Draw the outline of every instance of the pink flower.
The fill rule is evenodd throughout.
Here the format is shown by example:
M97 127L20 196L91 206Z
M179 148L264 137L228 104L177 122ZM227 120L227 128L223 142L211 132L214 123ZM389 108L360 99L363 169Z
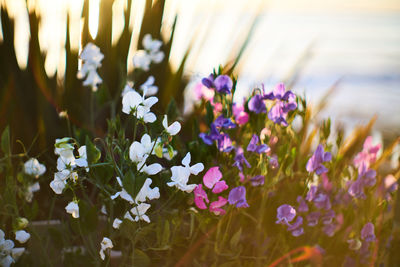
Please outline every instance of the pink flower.
M216 215L222 215L226 213L227 212L223 209L220 208L225 205L229 201L223 197L219 196L217 201L212 202L210 205L210 212L212 212Z
M195 196L194 201L196 205L199 209L207 209L207 207L204 201L205 200L208 204L209 202L209 200L205 191L203 190L202 185L203 184L199 184L194 190L194 194Z
M235 118L235 120L239 125L243 125L247 123L249 120L249 115L244 110L244 105L242 104L234 103L232 107L233 111L233 114Z
M377 144L376 146L373 146L372 141L372 136L368 136L365 141L363 145L363 150L357 154L353 161L355 166L361 169L362 163L365 163L366 167L369 168L371 164L375 162L377 154L381 147L381 144Z
M209 169L206 173L203 178L203 182L206 187L210 189L214 189L211 191L216 194L221 192L227 189L229 187L228 186L225 181L219 181L222 177L222 173L220 171L218 166Z
M210 89L205 86L200 82L196 84L194 88L194 92L196 100L200 100L203 99L207 101L211 101L213 98L215 93L213 89Z

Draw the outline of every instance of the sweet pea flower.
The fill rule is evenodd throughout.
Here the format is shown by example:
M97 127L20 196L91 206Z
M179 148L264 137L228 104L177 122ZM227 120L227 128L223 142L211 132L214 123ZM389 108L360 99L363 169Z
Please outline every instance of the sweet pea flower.
M71 214L73 218L79 218L79 207L77 203L78 202L73 201L69 203L65 208L66 212Z
M122 189L122 190L116 193L110 197L113 200L119 197L127 201L131 204L135 203L132 197L123 187L122 181L121 181L120 177L116 177L117 182Z
M312 227L317 225L320 217L321 217L321 213L316 211L317 212L312 212L308 214L306 218L307 218L308 224L308 225Z
M144 94L143 97L133 89L123 95L122 102L123 108L122 106L122 111L127 114L131 114L138 118L138 119L142 120L146 123L151 123L156 120L156 116L150 110L151 107L158 102L158 98L153 96L146 99Z
M137 69L141 69L145 71L149 71L150 69L150 65L152 61L152 60L148 53L144 50L139 50L135 52L135 53L132 60L134 68Z
M212 73L207 77L202 79L201 81L204 86L208 88L212 88L215 87L214 82L214 75Z
M147 134L144 134L142 137L140 142L134 141L131 145L129 151L129 157L132 161L136 163L140 163L148 157L155 143L155 141L151 141L151 137Z
M234 205L239 208L245 208L249 207L249 206L246 200L246 190L244 186L239 186L234 188L229 192L228 199L229 204Z
M57 172L54 174L54 178L52 182L51 181L50 186L55 193L57 194L61 194L65 187L67 182L67 179L70 177L71 173L70 171L65 169L59 172Z
M376 177L376 171L371 169L372 170L367 170L366 164L362 163L359 170L359 174L357 180L353 182L349 182L350 186L349 187L348 192L352 197L364 199L366 198L366 196L364 192L364 188L367 187L372 187L376 182L375 175Z
M46 172L46 168L45 165L41 164L40 164L38 160L34 158L30 158L29 160L24 163L24 172L29 175L34 177L37 178L42 175Z
M75 161L76 165L80 167L84 167L88 173L88 171L89 171L87 158L86 145L82 146L78 149L79 157L80 158L75 159Z
M215 88L218 93L225 94L230 94L233 86L233 83L230 77L226 75L219 75L214 81Z
M152 179L148 178L147 178L144 183L142 187L138 193L135 199L135 202L138 203L146 201L146 199L152 200L153 199L158 199L160 196L159 189L158 187L150 188L151 182L152 184Z
M36 183L34 183L28 186L27 191L25 193L25 198L27 202L31 202L33 197L33 193L39 191L40 189L40 185L37 181Z
M14 245L14 241L5 239L5 235L3 231L0 229L0 266L8 267L18 259L18 257L22 255L25 250L25 248L15 248Z
M275 104L270 110L268 114L268 118L273 121L277 124L280 124L284 126L288 126L286 119L288 112L293 110L297 108L296 97L291 91L286 91L284 84L280 83L282 84L278 84L272 92L268 94L264 94L263 99L276 100Z
M148 51L151 61L155 63L160 63L164 58L164 54L160 49L162 45L162 43L160 40L154 39L152 38L150 34L146 34L143 38L142 43L144 48Z
M287 230L290 231L293 236L297 237L303 234L304 233L304 229L301 227L303 223L303 218L300 216L299 215L296 219L296 220L292 225L288 225L288 226Z
M184 191L188 193L192 192L197 185L196 184L192 184L188 185L187 183L190 175L192 174L196 175L202 171L203 171L204 167L203 163L198 163L192 166L190 166L191 159L191 155L189 151L184 158L183 157L182 164L184 166L173 166L171 169L172 174L171 179L173 181L166 184L171 187L175 186L182 191Z
M309 172L313 172L315 171L317 175L328 172L328 169L321 163L325 162L330 161L332 157L330 152L324 152L323 146L320 143L317 148L313 155L308 161L306 166L306 170Z
M103 240L101 242L101 248L99 252L101 259L104 260L105 258L105 253L103 253L107 250L109 250L113 248L113 244L111 240L109 238L105 237L103 237Z
M217 146L219 151L224 152L229 152L233 150L234 149L234 145L233 147L232 142L228 134L221 134L219 139L217 141Z
M285 104L281 102L278 102L271 108L268 114L268 118L277 124L280 124L286 127L288 124L286 120L287 114L287 112L285 112Z
M381 144L376 144L378 145L373 146L372 141L373 141L372 136L368 136L365 140L364 144L363 145L363 150L357 154L353 161L355 166L359 168L359 171L364 163L367 169L368 167L369 169L370 165L376 161L377 154L381 148Z
M210 133L208 134L204 133L200 133L199 136L202 139L204 143L208 145L212 145L215 140L218 140L224 137L220 134L220 133L216 127L214 123L211 123L210 128Z
M151 205L147 203L141 203L131 209L130 211L134 216L135 214L135 219L134 219L136 222L140 220L138 219L142 220L147 221L145 222L150 223L150 221L149 217L145 214L147 210L151 207Z
M236 128L236 124L229 118L226 118L222 115L221 115L216 119L215 120L213 124L214 124L216 128L224 128L229 129Z
M235 118L235 120L238 125L242 125L246 124L249 120L249 115L248 113L244 111L244 105L242 104L235 103L232 105L232 109L233 115Z
M279 167L279 165L278 158L276 154L272 155L269 159L269 166L273 169L275 169Z
M103 83L101 77L97 74L96 70L101 66L101 62L105 56L100 52L100 49L95 45L89 42L84 48L80 56L83 61L82 68L78 71L77 76L80 80L86 77L86 79L83 83L84 87L89 85L92 86L93 91L97 91L97 84Z
M248 167L246 168L250 168L251 166L250 164L244 156L243 149L240 147L239 146L236 150L236 154L234 158L234 162L233 166L235 166L240 170L238 171L243 172L243 164L244 164Z
M218 195L218 200L211 203L210 206L210 212L212 212L216 215L223 215L227 212L225 210L220 207L224 206L229 201L223 197L219 196Z
M196 84L194 88L195 99L198 100L199 100L203 99L207 101L211 101L214 98L215 92L214 90L207 87L202 84L202 82L200 82Z
M296 209L300 212L308 212L309 209L307 204L305 200L304 201L303 197L299 196L297 197L297 201L299 204L298 209Z
M157 94L158 90L158 87L154 84L155 80L154 76L149 76L147 80L140 86L140 88L145 96L151 96Z
M173 136L177 134L178 134L181 129L181 124L177 121L168 126L168 122L167 115L164 115L164 118L162 123L164 128L168 134L172 135Z
M249 110L257 114L264 113L268 112L267 111L263 98L260 94L257 94L253 96L248 103L248 106Z
M251 178L250 179L252 186L257 186L264 185L265 177L262 175L258 175L256 176L255 176Z
M267 152L271 149L265 144L257 145L259 141L259 137L255 134L253 134L252 138L249 143L247 147L247 151L255 152L259 154L266 152Z
M21 243L26 243L29 239L31 235L27 232L23 230L20 230L15 232L15 239Z
M284 224L289 225L289 221L290 222L295 218L296 214L296 210L291 206L287 204L282 204L284 205L279 206L277 210L277 219L276 223L279 224Z
M202 187L202 184L200 184L196 186L193 192L194 192L194 201L196 206L200 209L207 209L206 203L204 202L209 203L209 201L208 197L206 193Z
M122 222L123 221L117 218L115 218L113 222L113 225L112 225L114 229L119 229Z
M369 223L365 224L361 231L361 239L365 241L366 242L371 242L375 241L376 238L374 232L374 226L371 222L367 222Z
M330 201L329 196L323 193L320 193L316 195L316 196L313 200L313 201L315 205L318 209L322 209L329 210L331 208L331 204Z
M225 181L220 181L222 177L222 173L220 171L218 166L209 169L203 177L203 182L206 187L213 190L211 191L216 194L217 194L227 189L229 187L228 186Z

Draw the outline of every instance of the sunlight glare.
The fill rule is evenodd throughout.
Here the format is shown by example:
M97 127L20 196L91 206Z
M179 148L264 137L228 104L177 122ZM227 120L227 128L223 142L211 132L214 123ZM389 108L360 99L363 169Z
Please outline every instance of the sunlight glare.
M99 14L99 4L100 0L90 0L89 3L89 30L90 34L94 40L96 37L98 32Z

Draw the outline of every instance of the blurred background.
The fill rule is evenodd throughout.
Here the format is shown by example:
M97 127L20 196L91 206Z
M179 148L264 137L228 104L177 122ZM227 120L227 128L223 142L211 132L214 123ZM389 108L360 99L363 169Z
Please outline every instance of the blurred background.
M173 95L179 104L183 102L183 88L188 91L185 103L190 107L190 90L198 80L222 64L239 77L237 100L249 94L252 88L263 83L270 91L276 83L284 81L293 91L304 95L313 103L317 103L330 88L334 88L329 98L328 106L320 116L330 116L348 128L368 122L372 116L377 115L375 130L381 132L385 137L392 138L400 135L400 1L396 0L273 0L269 1L253 0L167 0L163 1L129 0L2 0L0 43L1 53L0 64L0 120L2 128L6 123L35 124L30 128L32 133L46 132L48 138L59 137L60 132L49 132L50 125L60 125L57 113L66 109L78 125L86 121L80 117L84 111L78 108L79 96L83 99L87 96L77 90L85 90L75 76L80 63L75 59L87 41L94 41L106 56L103 62L104 93L100 90L97 101L99 119L107 113L100 108L108 102L102 99L114 96L126 81L126 77L120 73L132 72L132 55L141 46L140 41L144 34L148 32L165 43L164 49L168 60L166 64L154 70L160 90L161 105L165 105ZM16 118L20 108L24 108L29 119ZM44 97L29 97L28 87L35 87L36 93ZM33 81L18 85L20 78ZM10 103L9 99L28 98ZM37 99L36 107L31 108L33 99ZM16 94L8 95L9 90L15 90Z

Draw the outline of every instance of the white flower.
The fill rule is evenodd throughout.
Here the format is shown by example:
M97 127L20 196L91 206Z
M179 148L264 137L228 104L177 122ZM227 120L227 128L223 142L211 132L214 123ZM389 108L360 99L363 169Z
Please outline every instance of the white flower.
M168 160L170 160L168 161L172 160L173 157L177 155L177 151L175 150L172 151L172 157L171 157L167 148L163 148L162 153L163 153L163 157Z
M151 207L151 205L147 203L141 203L134 207L129 211L134 215L135 215L135 221L139 221L139 219L146 221L148 223L150 223L150 221L149 217L145 214L147 210Z
M167 115L164 115L163 123L162 121L163 126L168 133L173 136L174 135L176 135L181 129L181 125L180 123L176 121L169 126L168 127L168 122Z
M86 75L86 80L82 83L86 86L91 85L94 92L97 90L97 84L103 83L101 77L97 74L96 70L101 66L101 62L105 56L100 52L100 49L95 45L91 43L88 43L83 50L80 57L84 62L81 69L78 71L77 76L79 79L83 79Z
M162 45L162 43L160 40L152 39L152 38L150 34L146 34L143 38L142 43L144 48L150 52L155 52L159 51Z
M152 179L148 178L147 178L144 183L142 187L138 193L135 199L135 202L138 203L146 201L146 198L150 200L154 199L158 199L160 196L159 189L158 187L150 188L151 182L152 184Z
M79 207L77 203L73 201L71 202L65 207L66 211L66 212L71 214L73 218L79 218Z
M27 232L23 230L20 230L15 233L15 239L21 243L24 243L28 241L30 237L30 234Z
M157 94L158 90L158 87L155 85L154 84L155 78L153 76L149 76L145 83L143 83L140 87L140 88L145 96L149 96Z
M133 57L133 64L134 68L136 68L141 69L145 71L149 71L151 62L152 60L150 55L144 50L139 50L137 51L136 51Z
M124 216L124 220L125 219L129 220L133 222L134 220L130 214L129 211L127 211Z
M81 167L85 167L87 172L89 171L87 157L86 145L79 147L78 152L80 157L77 159L75 159L75 162L77 166Z
M11 264L15 262L13 258L9 255L4 256L6 257L0 258L0 265L4 267L8 267L12 265Z
M134 89L128 84L126 84L121 94L121 97L125 97L123 96L129 92L134 91Z
M41 164L40 164L38 160L34 158L30 158L29 160L24 163L24 170L26 174L33 176L37 178L42 175L46 172L46 168L45 165Z
M15 259L13 260L16 260L24 253L25 249L26 248L20 247L22 248L13 248L11 253L13 258Z
M107 215L109 215L107 213L106 206L104 205L102 205L101 210L100 210L102 214Z
M38 182L37 182L35 183L34 183L29 186L28 186L27 190L25 194L25 198L27 202L31 202L33 197L33 193L38 191L40 190L40 186Z
M122 222L123 221L117 218L115 218L113 222L113 225L112 225L114 229L119 229Z
M101 242L101 248L99 254L100 252L100 256L103 261L105 258L104 250L105 252L105 250L113 248L113 245L112 241L108 238L107 237L103 237L103 240Z
M146 123L151 123L155 121L156 119L156 117L154 113L150 112L150 108L155 104L158 102L158 98L153 96L146 99L145 100L143 96L143 100L142 105L139 105L137 109L137 113L136 115L138 119L144 119L142 120Z
M202 163L198 163L192 166L190 166L191 158L190 152L188 152L182 161L182 166L173 166L171 169L172 174L171 178L172 182L167 183L168 186L175 186L179 189L188 193L192 192L197 185L196 184L192 184L188 185L187 184L190 174L192 174L196 175L204 169L204 165Z
M121 181L120 177L116 177L118 183L122 189L122 190L111 196L112 201L113 200L118 197L118 196L127 201L131 204L135 203L132 197L123 187L122 181Z
M149 175L154 175L158 173L162 170L162 166L161 165L157 163L154 163L148 166L146 164L142 165L139 165L138 163L138 167L141 173L142 172L143 172Z
M142 96L133 89L131 90L130 90L125 94L123 95L122 102L123 107L122 108L122 112L126 113L127 114L131 114L131 112L137 110L138 107L141 103L142 105L143 100Z
M132 161L136 163L139 163L146 159L147 157L150 153L154 145L154 141L151 141L151 137L147 134L144 134L141 139L140 143L136 141L133 142L130 147L129 152L129 156Z
M54 174L54 178L52 182L51 181L50 186L55 193L57 194L61 194L64 189L67 182L66 181L70 175L70 171L65 169L65 170L58 172Z

